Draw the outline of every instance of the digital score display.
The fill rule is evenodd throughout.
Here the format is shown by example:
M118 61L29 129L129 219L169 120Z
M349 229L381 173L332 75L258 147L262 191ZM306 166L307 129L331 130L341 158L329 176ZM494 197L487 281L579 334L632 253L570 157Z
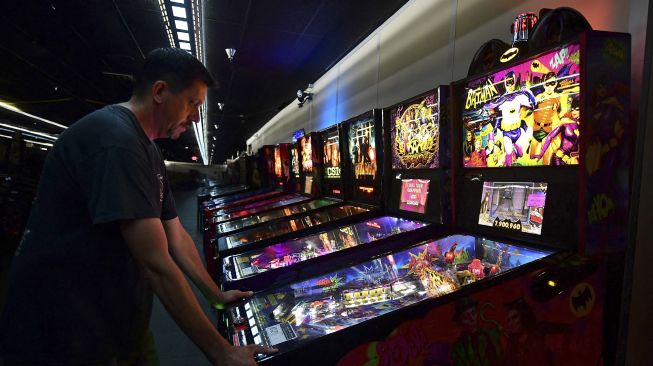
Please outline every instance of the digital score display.
M349 151L350 161L354 178L358 180L372 180L376 177L377 169L377 163L374 119L370 117L352 123L348 131L349 145Z
M437 168L439 164L440 132L439 119L438 91L419 99L394 108L390 112L391 148L393 169L404 169Z
M541 235L547 187L547 183L519 182L484 182L478 223L482 225L537 235Z
M551 52L470 82L465 85L463 96L463 162L465 167L549 166L577 165L579 156L580 126L580 44L570 44Z
M302 156L302 171L305 173L312 173L313 171L312 149L311 136L305 136L300 139L300 148Z
M291 146L291 167L295 178L299 178L300 176L300 172L298 155L297 150L295 146Z
M427 200L429 191L430 180L416 179L402 179L401 194L400 198L399 209L402 210L421 214L425 213Z
M338 129L336 128L324 132L322 135L324 168L324 176L328 179L339 179L341 176L341 170L340 166L341 158L340 154L339 137Z

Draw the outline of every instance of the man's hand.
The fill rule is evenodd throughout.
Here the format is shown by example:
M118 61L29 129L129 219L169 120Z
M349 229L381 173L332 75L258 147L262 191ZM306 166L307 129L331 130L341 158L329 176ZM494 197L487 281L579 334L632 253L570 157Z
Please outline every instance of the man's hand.
M229 290L231 291L223 291L219 297L220 298L215 298L209 299L210 303L213 308L220 309L224 308L224 305L231 302L238 301L242 299L251 297L254 293L251 291Z
M249 345L247 346L233 347L229 349L224 353L225 359L216 361L213 365L217 365L224 366L222 365L235 366L256 366L256 363L253 358L258 354L272 354L279 351L275 348L266 347L258 345Z
M223 301L224 303L228 303L251 297L254 293L251 291L229 290L231 291L223 291Z

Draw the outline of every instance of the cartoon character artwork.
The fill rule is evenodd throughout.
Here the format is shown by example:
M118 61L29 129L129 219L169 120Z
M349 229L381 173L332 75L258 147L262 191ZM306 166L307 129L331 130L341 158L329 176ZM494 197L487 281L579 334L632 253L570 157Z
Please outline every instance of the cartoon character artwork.
M579 123L580 110L575 110L576 120L572 120L570 106L574 100L579 100L580 86L579 44L569 44L549 53L479 79L472 80L466 85L464 94L465 102L463 112L463 162L465 167L498 167L548 165L562 165L563 160L567 161L565 165L578 164L577 156L571 157L564 152L572 148L577 155L578 128L576 138L567 139L566 147L560 150L564 134L574 127L570 123ZM547 137L555 131L556 133L548 141ZM566 126L557 130L562 124ZM564 156L553 159L557 155Z

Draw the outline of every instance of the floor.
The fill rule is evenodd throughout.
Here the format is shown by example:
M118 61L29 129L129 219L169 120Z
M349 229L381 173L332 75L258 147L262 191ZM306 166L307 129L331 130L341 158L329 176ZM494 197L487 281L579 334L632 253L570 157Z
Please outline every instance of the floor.
M155 337L161 366L191 365L196 366L210 365L202 353L180 329L167 312L159 300L155 297L151 322L151 328ZM173 191L180 220L193 239L197 246L200 254L202 253L202 237L197 230L196 219L196 213L197 207L195 190ZM208 305L197 288L189 281L203 308L211 320L215 319Z

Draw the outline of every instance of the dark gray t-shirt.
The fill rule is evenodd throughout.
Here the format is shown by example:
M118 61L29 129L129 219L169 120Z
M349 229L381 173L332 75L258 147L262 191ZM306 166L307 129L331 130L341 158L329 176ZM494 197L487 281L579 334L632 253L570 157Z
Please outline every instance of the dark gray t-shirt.
M119 220L156 217L165 220L176 218L177 214L167 181L165 166L156 145L149 140L131 112L123 107L115 105L103 108L86 116L66 130L47 156L37 194L23 239L12 262L9 291L0 327L0 343L5 357L31 361L40 364L89 364L128 352L139 344L148 327L152 301L152 292L132 257L119 231Z

